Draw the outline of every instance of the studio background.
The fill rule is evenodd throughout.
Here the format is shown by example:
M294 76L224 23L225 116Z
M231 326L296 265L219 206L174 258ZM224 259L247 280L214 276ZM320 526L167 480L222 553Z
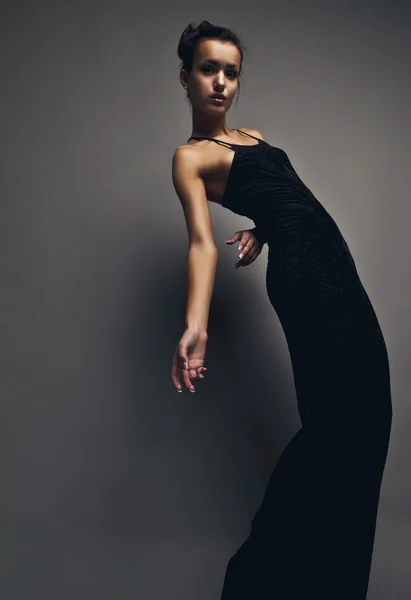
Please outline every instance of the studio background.
M191 115L179 77L178 40L187 23L205 20L234 29L248 49L238 107L234 101L226 119L230 128L258 128L267 142L285 149L300 176L336 221L349 246L384 333L390 361L393 408L393 428L382 488L368 600L406 600L411 594L411 538L410 277L410 5L400 1L224 2L151 2L147 4L123 0L26 1L3 3L0 35L2 80L1 113L1 373L0 456L1 474L0 597L9 600L98 600L218 600L228 560L248 535L250 523L261 502L268 478L284 446L300 426L290 361L284 334L265 292L267 246L252 266L234 270L238 252L223 242L237 230L252 227L253 222L210 204L219 259L210 316L205 380L196 384L196 394L175 392L170 376L173 351L183 332L187 285L187 233L182 209L171 182L171 161L174 150L191 136Z

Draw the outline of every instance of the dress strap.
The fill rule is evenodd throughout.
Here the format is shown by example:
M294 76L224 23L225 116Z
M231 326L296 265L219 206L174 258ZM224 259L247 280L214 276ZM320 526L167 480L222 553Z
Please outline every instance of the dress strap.
M246 132L239 129L234 129L237 131L247 136L255 139L261 141L260 138L258 138Z
M188 139L195 139L200 140L205 139L209 140L214 141L220 144L227 145L231 148L232 148L232 144L228 142L216 139L216 138L208 137L204 136L202 137L195 136L193 136Z
M205 139L209 140L214 141L217 143L225 145L231 147L229 148L233 148L233 146L238 146L238 144L232 144L228 142L222 140L218 140L217 138L202 136L203 137L195 136L191 136L188 141L191 139L195 139L200 140ZM246 136L250 137L256 140L261 141L260 138L258 138L239 129L233 129L241 133Z

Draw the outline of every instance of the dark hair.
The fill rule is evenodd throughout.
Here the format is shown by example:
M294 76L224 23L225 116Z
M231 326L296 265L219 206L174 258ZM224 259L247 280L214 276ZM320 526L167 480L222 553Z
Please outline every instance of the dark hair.
M180 38L177 51L178 55L181 60L180 70L183 69L188 73L192 71L195 49L199 42L208 39L212 39L226 42L230 42L237 46L241 56L239 75L241 78L244 53L248 50L240 41L236 33L229 29L221 26L214 25L207 21L203 20L198 26L194 26L191 22L184 30ZM240 92L240 80L238 86Z

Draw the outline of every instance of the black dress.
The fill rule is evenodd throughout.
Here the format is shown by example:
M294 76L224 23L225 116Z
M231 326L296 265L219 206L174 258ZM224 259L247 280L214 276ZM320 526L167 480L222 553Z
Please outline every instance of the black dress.
M235 152L221 206L255 221L257 235L269 245L265 289L282 325L289 349L302 427L285 448L270 477L262 503L252 521L250 535L228 562L221 600L365 600L368 586L381 484L388 449L392 417L389 362L385 343L376 315L358 274L349 249L335 221L300 179L283 150L238 130L259 142L252 145L231 144L214 138L197 137L193 139L208 139L231 148Z

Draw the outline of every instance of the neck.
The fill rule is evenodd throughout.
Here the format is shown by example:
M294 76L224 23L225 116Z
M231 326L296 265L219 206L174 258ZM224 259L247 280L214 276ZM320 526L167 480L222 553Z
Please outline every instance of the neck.
M193 108L192 127L192 132L190 137L229 137L231 132L227 125L225 118L225 114L220 117L212 117L197 109Z

